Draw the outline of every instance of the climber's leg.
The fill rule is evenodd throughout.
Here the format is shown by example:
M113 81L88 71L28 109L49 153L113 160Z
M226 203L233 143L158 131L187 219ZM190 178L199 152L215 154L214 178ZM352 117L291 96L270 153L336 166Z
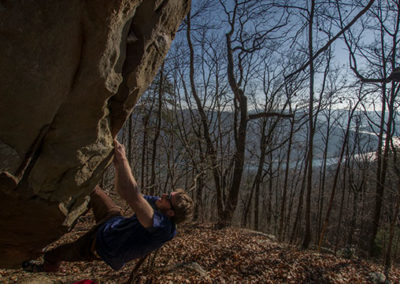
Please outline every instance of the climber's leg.
M73 242L65 244L50 250L44 254L43 270L49 272L53 272L58 270L62 261L72 262L77 261L92 261L98 259L93 252L93 246L97 230L97 226L91 230L87 233L82 236L77 240Z
M110 218L115 216L122 215L121 212L121 208L117 206L107 194L97 185L90 195L91 198L90 205L92 207L96 222L97 223L103 222L104 221Z

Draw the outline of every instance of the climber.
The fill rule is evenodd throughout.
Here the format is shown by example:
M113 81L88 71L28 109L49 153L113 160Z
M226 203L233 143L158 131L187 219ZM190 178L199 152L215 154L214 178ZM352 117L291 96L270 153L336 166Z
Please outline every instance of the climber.
M133 175L126 156L124 146L114 139L115 152L114 154L115 180L116 191L129 204L135 213L132 217L123 217L120 209L100 187L96 186L91 195L90 204L97 224L88 232L74 242L65 244L45 252L43 262L27 261L22 264L24 270L31 272L54 272L59 270L61 261L85 261L102 260L115 270L119 270L127 262L133 259L140 258L159 248L166 242L172 239L176 234L175 224L188 220L193 210L193 201L183 190L179 189L168 194L164 194L160 197L142 195Z

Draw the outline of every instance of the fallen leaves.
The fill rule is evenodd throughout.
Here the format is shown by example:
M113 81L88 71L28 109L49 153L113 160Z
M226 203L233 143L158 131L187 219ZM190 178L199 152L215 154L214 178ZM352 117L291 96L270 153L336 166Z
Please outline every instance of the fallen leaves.
M139 268L134 279L134 283L302 283L372 283L374 275L381 274L383 270L382 266L357 259L350 260L341 258L328 254L320 254L313 251L303 251L291 246L273 241L272 237L265 234L244 229L228 228L217 230L210 224L191 224L180 227L178 236L160 249L155 255L149 257ZM59 283L68 283L83 279L92 279L99 283L126 283L136 262L129 263L121 271L113 271L102 262L97 261L92 263L85 262L71 263L65 263L65 272L49 274L41 274ZM33 275L19 270L0 270L0 283L17 283ZM82 226L91 227L90 221L86 218L80 225L80 230L75 230L66 236L61 242L69 241L77 238L82 232ZM392 283L400 283L400 271L398 267L394 267L390 275Z

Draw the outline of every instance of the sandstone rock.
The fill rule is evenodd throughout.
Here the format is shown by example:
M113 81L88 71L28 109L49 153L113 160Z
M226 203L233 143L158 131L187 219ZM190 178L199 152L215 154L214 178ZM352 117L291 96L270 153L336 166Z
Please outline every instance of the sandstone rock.
M87 210L88 195L112 159L112 140L125 121L140 96L152 80L168 50L179 24L188 11L190 0L104 0L12 1L0 1L0 208L0 267L18 266L24 260L37 257L43 247L55 240L71 228L78 217Z

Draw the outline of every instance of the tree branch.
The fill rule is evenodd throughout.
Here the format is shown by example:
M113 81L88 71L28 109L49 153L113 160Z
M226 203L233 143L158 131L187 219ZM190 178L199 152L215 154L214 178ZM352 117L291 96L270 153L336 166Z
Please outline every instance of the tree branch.
M260 113L252 114L248 115L248 120L252 120L264 117L266 118L269 117L273 117L288 118L292 118L294 117L293 114L288 114L273 112L262 112L264 113Z
M368 4L354 17L352 21L348 24L341 30L332 38L321 48L314 54L312 58L308 61L301 67L287 76L285 76L285 79L288 79L298 73L305 70L311 62L315 60L321 53L328 49L328 47L355 23L362 15L366 13L375 1L376 0L370 0Z

